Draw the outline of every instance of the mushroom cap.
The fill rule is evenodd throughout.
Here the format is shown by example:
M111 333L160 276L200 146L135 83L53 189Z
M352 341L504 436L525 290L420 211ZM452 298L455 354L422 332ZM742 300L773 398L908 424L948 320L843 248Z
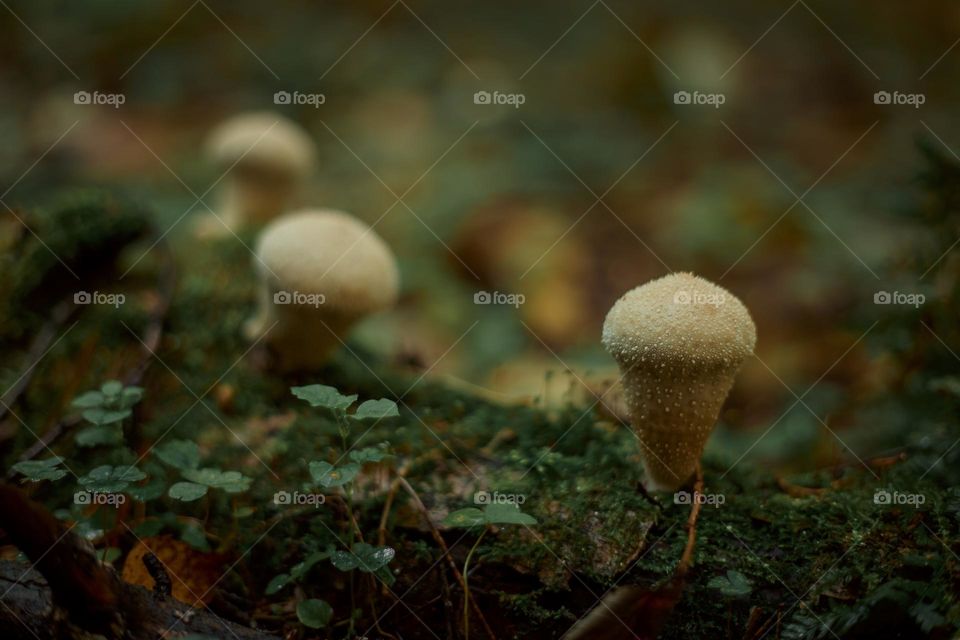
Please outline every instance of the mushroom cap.
M256 249L258 270L274 292L281 291L324 295L323 312L347 318L354 318L391 306L397 298L399 286L399 274L394 256L388 246L370 226L345 212L322 209L305 209L286 214L270 223L260 235Z
M752 354L756 339L756 329L748 311L741 301L725 289L690 273L674 273L641 285L624 294L613 306L606 317L602 333L602 343L622 367L681 368L690 372L737 368L748 355Z
M235 165L298 177L306 175L314 166L316 155L315 145L309 134L297 123L275 112L263 111L240 114L228 119L216 127L209 135L206 144L207 153L218 165L230 167Z

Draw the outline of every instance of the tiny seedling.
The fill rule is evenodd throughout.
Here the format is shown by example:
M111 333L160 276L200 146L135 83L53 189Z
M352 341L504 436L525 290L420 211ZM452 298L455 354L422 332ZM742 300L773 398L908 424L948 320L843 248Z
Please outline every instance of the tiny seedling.
M464 637L469 639L469 608L470 596L468 580L469 562L489 529L489 525L502 525L515 524L527 526L536 525L537 521L533 516L523 513L517 504L512 503L492 503L485 506L482 510L474 507L461 509L450 513L443 521L444 526L455 528L472 528L483 527L482 531L468 553L464 562L462 573L464 585Z
M354 604L354 569L375 576L389 586L396 579L387 566L395 556L395 550L386 546L374 546L357 541L358 527L353 504L353 483L365 463L378 463L391 456L388 443L384 442L377 445L355 450L351 448L351 429L355 423L377 423L382 420L399 416L397 404L389 399L368 400L360 403L352 413L347 412L358 399L357 395L344 395L331 386L316 384L307 386L290 388L293 395L309 403L311 407L324 409L331 413L336 423L341 442L341 450L336 452L338 459L334 464L324 460L309 462L308 469L313 485L325 489L341 489L348 519L346 526L349 541L346 550L329 549L323 553L314 553L287 574L280 574L272 580L270 586L275 592L290 582L300 580L314 563L328 557L335 568L350 574L351 612L355 610ZM351 613L349 633L353 634L355 616ZM325 619L321 614L309 618L313 623ZM307 626L312 626L305 622L298 606L298 617ZM319 612L319 605L310 605ZM346 457L346 462L340 463Z
M71 403L74 408L81 410L82 417L90 426L80 430L75 437L77 445L83 447L92 447L104 445L115 446L123 443L122 422L132 416L132 408L142 399L143 389L136 386L124 386L120 381L111 380L102 384L99 389L86 392L75 398Z

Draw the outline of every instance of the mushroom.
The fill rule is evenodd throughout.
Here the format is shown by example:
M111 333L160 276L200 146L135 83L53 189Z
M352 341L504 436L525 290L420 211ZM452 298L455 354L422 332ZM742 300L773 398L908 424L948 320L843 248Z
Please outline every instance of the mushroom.
M306 178L315 166L316 152L314 143L307 132L298 124L278 114L270 112L250 112L230 118L215 128L209 136L206 145L207 157L226 174L220 194L217 216L221 221L206 219L200 232L209 235L222 234L228 229L235 232L246 226L261 226L296 205Z
M620 366L624 389L634 428L641 443L649 489L674 490L683 485L694 472L736 374L745 358L752 354L756 339L756 329L748 311L741 301L724 289L691 273L674 273L639 286L624 294L613 306L603 322L602 342Z
M245 332L250 340L263 339L273 350L280 370L315 369L323 364L349 328L362 317L393 305L398 295L399 277L394 255L384 241L365 223L340 210L306 209L285 214L265 227L257 241L255 265L260 281L258 314L246 324Z

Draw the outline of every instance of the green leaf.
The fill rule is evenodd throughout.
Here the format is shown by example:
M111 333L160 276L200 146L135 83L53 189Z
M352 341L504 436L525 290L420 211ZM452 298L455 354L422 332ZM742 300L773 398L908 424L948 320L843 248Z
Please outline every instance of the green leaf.
M487 523L484 513L479 509L470 507L449 513L442 523L444 526L458 528L466 528L483 525Z
M355 420L377 420L399 416L398 408L396 403L387 399L379 399L377 400L368 400L359 405L356 411L352 416Z
M728 570L725 576L716 576L709 581L707 586L718 591L722 594L729 597L738 598L746 596L750 594L752 590L752 584L750 580L740 572L733 570Z
M121 408L128 409L135 405L142 399L144 390L140 387L134 386L123 388L120 398L120 404Z
M239 472L235 471L223 471L213 468L205 468L201 469L188 469L183 471L183 476L188 480L195 483L205 485L209 487L221 489L230 493L236 493L248 490L252 479L243 475Z
M123 384L119 381L113 380L102 383L100 390L105 396L118 396L123 390Z
M297 616L301 623L308 627L316 629L325 627L331 620L333 613L331 606L325 601L317 599L310 599L299 602L296 609Z
M336 467L327 462L321 461L314 461L309 464L309 469L311 476L317 483L326 488L341 486L353 480L361 469L360 465L355 463L349 463Z
M390 444L383 442L376 446L364 448L359 450L354 450L349 453L349 458L353 461L361 465L370 462L379 462L392 455L388 450Z
M155 455L163 462L179 470L186 470L195 469L199 466L200 458L199 448L196 443L185 440L171 440L163 443L154 448Z
M208 490L208 486L191 482L177 482L170 487L168 493L169 497L186 502L194 501L206 495Z
M333 410L345 410L355 402L358 396L356 395L347 396L340 394L335 388L325 385L316 384L302 387L292 387L291 392L297 397L308 402L313 407L321 407Z
M522 512L517 504L513 503L492 503L485 506L483 511L485 520L489 524L509 524L534 525L538 522L534 517Z
M58 455L41 460L32 460L20 462L13 465L12 469L17 472L23 475L29 480L33 482L38 482L46 480L53 481L59 480L67 474L66 470L59 467L62 461Z
M133 465L113 467L109 465L103 465L92 470L86 475L79 479L80 484L90 491L100 493L115 493L123 491L130 483L140 481L148 476Z
M90 426L79 430L75 436L75 441L78 446L87 448L104 445L113 446L121 444L123 440L122 430L115 424L110 425Z
M88 391L75 398L70 405L78 409L86 409L100 407L104 404L105 400L104 395L99 391Z
M396 551L389 547L375 547L366 543L355 543L351 552L343 551L334 551L331 555L331 563L338 569L345 572L356 568L363 572L372 573L376 572L387 565L395 557Z
M293 566L290 571L292 578L298 580L304 577L309 570L317 563L322 560L326 559L330 557L330 553L326 552L314 552L302 561Z
M282 572L270 580L265 590L265 595L272 595L276 593L292 581L292 576Z
M153 476L146 484L140 485L134 485L127 488L126 491L133 499L143 502L156 499L164 495L166 488L166 481L163 477L157 476Z
M133 414L130 409L111 410L99 407L89 409L82 411L83 418L92 424L101 426L119 422Z

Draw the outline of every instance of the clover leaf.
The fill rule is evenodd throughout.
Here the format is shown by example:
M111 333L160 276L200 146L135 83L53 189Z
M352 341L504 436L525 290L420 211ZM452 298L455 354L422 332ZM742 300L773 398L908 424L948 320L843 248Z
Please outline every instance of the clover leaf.
M291 392L297 397L308 402L313 407L321 407L333 410L345 410L355 402L358 397L357 395L346 396L341 394L335 388L325 385L316 384L300 387L292 387Z
M387 418L399 416L398 408L396 403L387 399L379 399L377 400L368 400L360 404L352 416L355 420L379 420Z
M192 482L177 482L170 487L168 491L169 497L185 502L194 501L206 495L209 486Z
M298 603L296 609L297 616L301 623L310 628L318 629L326 626L330 621L333 615L333 609L327 602L317 599L307 599Z
M205 468L201 469L189 469L183 470L183 477L194 483L204 485L211 488L221 489L229 493L237 493L245 491L249 489L252 479L236 471L223 471L213 468Z
M47 480L54 481L63 478L68 472L64 469L59 467L63 460L58 455L41 460L31 460L19 462L13 465L13 470L25 476L25 480L36 482Z
M182 471L195 469L199 466L200 458L199 448L196 443L185 440L170 440L154 448L155 455L163 462L170 466Z
M492 503L485 506L483 510L476 508L466 508L452 512L444 519L443 524L448 527L461 528L467 528L484 525L509 524L534 525L538 523L534 517L522 512L516 503Z
M100 493L117 493L123 491L131 483L142 480L148 476L132 465L114 467L109 465L103 465L92 470L86 475L79 479L80 484L90 491Z
M386 546L377 547L364 543L355 543L350 552L344 551L335 551L330 554L331 563L338 569L345 572L355 569L368 573L376 573L392 561L396 554L394 549Z

